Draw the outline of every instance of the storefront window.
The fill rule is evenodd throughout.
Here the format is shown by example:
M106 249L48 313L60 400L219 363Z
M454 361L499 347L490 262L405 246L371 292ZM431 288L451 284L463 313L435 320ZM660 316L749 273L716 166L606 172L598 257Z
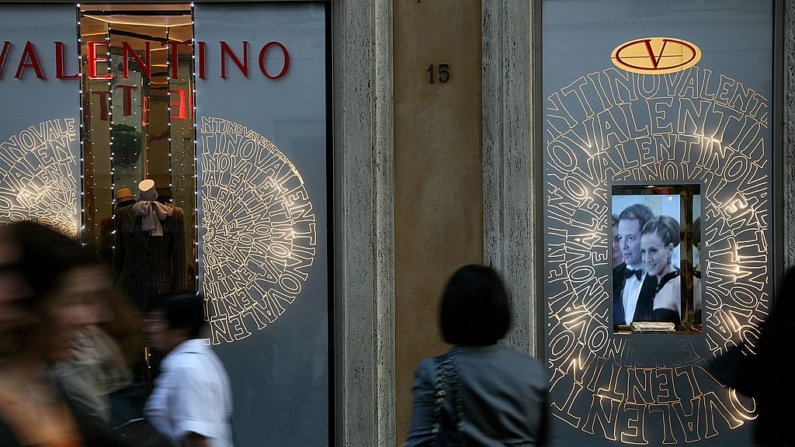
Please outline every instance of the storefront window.
M723 445L745 445L754 403L721 385L705 368L706 362L742 341L752 347L771 302L773 161L773 105L774 2L769 0L713 2L615 0L610 2L542 0L543 127L544 241L544 289L547 302L547 353L553 378L552 407L562 426L561 436L571 445L658 444L690 443L713 438ZM616 237L612 231L614 219L619 222Z
M234 432L240 445L329 445L333 439L332 330L329 217L331 151L329 1L301 2L86 4L9 3L0 5L0 94L6 106L0 126L0 222L28 219L48 223L94 247L112 268L115 284L144 317L165 292L181 289L198 289L206 296L207 340L221 357L231 378L235 403ZM144 230L142 216L132 211L137 200L164 212L159 226ZM148 349L140 356L151 362Z

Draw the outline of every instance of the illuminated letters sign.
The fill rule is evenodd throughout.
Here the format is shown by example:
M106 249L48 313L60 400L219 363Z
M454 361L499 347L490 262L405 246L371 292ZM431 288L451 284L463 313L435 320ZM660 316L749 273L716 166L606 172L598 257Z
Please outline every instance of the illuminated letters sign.
M257 53L257 66L261 74L269 80L279 80L287 74L290 64L290 55L284 44L272 40L262 45ZM227 59L232 62L247 79L249 75L249 62L250 46L248 41L242 41L242 48L237 52L226 41L220 41L220 78L227 78ZM21 79L28 69L33 70L38 79L48 79L35 45L28 40L18 60L14 78ZM111 79L112 73L98 74L98 64L108 64L108 59L100 54L107 54L107 42L87 42L88 79ZM127 42L122 42L123 54L123 80L129 77L129 57L133 58L147 76L151 74L151 42L146 42L143 60ZM55 78L65 80L77 80L79 75L75 73L67 74L67 59L65 54L69 54L67 46L64 42L56 41L54 45L55 50ZM206 79L207 43L200 40L197 44L197 75L199 79ZM6 63L12 56L14 45L11 41L4 41L0 54L0 81L4 78L4 70ZM275 74L269 71L265 63L267 56L281 52L283 58L282 67ZM172 51L171 78L179 78L178 51ZM181 45L189 45L189 42L164 42L159 45L174 50Z
M622 44L613 51L611 57L613 64L624 70L641 74L663 74L672 73L684 70L697 64L701 58L701 51L695 44L679 39L664 37L648 37L646 38L638 39Z

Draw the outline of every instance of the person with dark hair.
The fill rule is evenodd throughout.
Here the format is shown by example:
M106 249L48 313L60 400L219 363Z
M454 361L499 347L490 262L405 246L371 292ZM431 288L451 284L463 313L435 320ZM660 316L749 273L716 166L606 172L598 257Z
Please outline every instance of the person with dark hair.
M90 271L95 262L91 254L74 239L49 226L21 220L9 225L2 230L10 239L4 243L15 245L14 271L27 286L27 291L18 308L26 315L8 336L16 343L4 346L0 368L0 446L121 446L128 445L124 439L114 434L109 427L90 414L91 410L57 380L49 367L72 359L75 342L82 330L90 326L96 319L96 303L102 293L101 285L91 281Z
M233 447L231 421L233 407L230 381L224 366L205 339L200 338L205 322L204 296L192 291L182 291L166 295L162 302L150 316L146 330L151 346L166 354L160 366L161 371L155 382L155 388L145 404L145 414L155 428L181 446Z
M439 320L444 341L454 345L444 356L425 358L417 367L413 387L413 407L408 437L405 446L433 446L436 438L448 433L458 436L464 445L546 445L548 438L548 384L543 362L528 355L497 344L507 333L512 323L510 302L506 288L498 273L490 267L478 265L467 265L454 273L442 293Z
M792 377L788 354L795 351L795 298L793 294L795 290L795 267L789 267L786 271L782 282L777 286L776 295L767 318L762 322L758 340L738 341L725 352L708 363L708 370L720 381L738 392L755 400L755 409L756 417L753 423L753 441L755 447L789 447L793 445L792 434L789 424L792 419L792 412L787 409L795 399L795 387L791 387Z
M643 265L640 246L641 238L641 231L646 222L655 216L648 206L641 204L634 204L624 209L619 215L618 235L624 263L613 270L613 325L628 325L633 322L640 321L653 321L653 302L657 281L653 275L647 275Z
M682 310L681 301L681 273L679 268L672 264L672 257L674 250L680 243L680 225L673 217L661 215L646 222L642 230L641 243L641 251L647 274L656 277L658 284L654 295L653 314L654 321L667 322L672 322L678 327L681 323Z
M791 430L788 425L791 421L792 412L781 410L795 401L795 389L791 385L791 374L788 354L795 351L795 298L792 293L795 289L795 266L787 270L778 289L772 309L767 319L762 323L756 358L745 357L750 369L746 374L749 383L740 391L756 400L757 417L754 423L754 441L758 447L781 447L793 445Z

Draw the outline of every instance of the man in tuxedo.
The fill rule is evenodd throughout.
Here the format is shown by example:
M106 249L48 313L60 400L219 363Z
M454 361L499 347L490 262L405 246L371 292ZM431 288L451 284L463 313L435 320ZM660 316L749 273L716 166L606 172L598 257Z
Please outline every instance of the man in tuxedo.
M634 204L623 210L618 217L618 236L620 249L623 256L624 263L614 268L613 273L613 325L627 325L636 321L654 321L652 316L654 297L656 292L657 280L655 276L646 274L640 248L641 231L646 222L655 216L648 206L641 204Z

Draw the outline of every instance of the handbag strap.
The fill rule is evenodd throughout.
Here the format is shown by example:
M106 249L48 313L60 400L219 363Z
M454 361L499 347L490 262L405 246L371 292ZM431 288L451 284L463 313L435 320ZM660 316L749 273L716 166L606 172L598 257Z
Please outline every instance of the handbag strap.
M444 403L446 399L448 387L450 389L453 399L454 408L453 421L456 427L456 431L460 438L463 434L463 405L461 394L459 379L458 370L451 355L446 354L435 358L435 395L433 416L432 445L437 445L439 432L440 434L442 430L442 416Z

